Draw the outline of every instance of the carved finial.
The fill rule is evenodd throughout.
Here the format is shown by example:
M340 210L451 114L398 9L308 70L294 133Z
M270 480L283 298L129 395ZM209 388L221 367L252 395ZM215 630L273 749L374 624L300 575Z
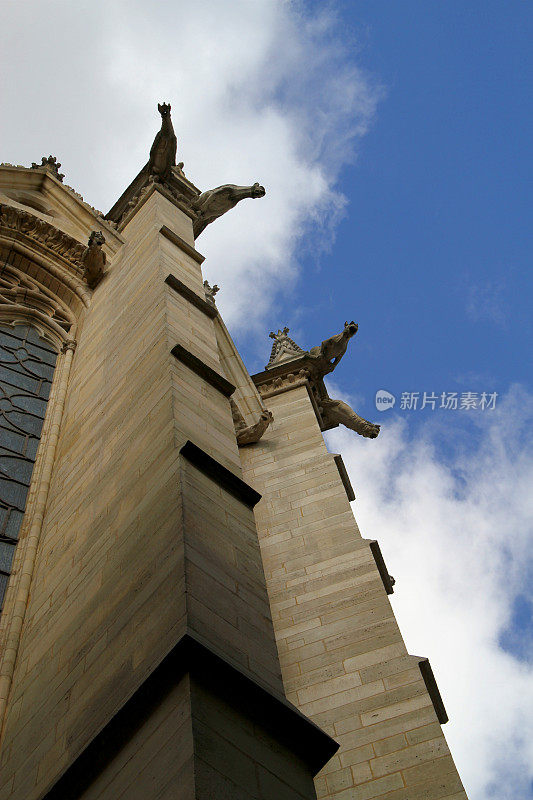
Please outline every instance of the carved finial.
M100 282L104 275L104 268L106 261L106 255L102 248L103 244L105 243L105 239L101 231L92 231L89 238L87 247L84 251L81 258L81 264L84 270L84 276L90 289L94 289Z
M269 361L266 369L279 365L278 364L298 358L305 354L305 351L296 344L288 335L289 331L289 327L285 327L276 333L270 332L268 336L274 340Z
M156 135L150 151L150 155L146 170L151 177L157 182L165 182L170 176L172 167L176 165L177 140L174 131L171 119L171 105L166 103L158 104L158 110L161 115L162 121L160 130Z
M45 169L52 174L61 182L63 182L64 174L58 172L61 165L54 156L50 155L47 157L43 156L42 158L41 165L34 162L32 164L32 169Z
M204 280L203 284L206 300L213 305L215 305L215 300L214 296L221 289L215 284L211 287L207 280Z

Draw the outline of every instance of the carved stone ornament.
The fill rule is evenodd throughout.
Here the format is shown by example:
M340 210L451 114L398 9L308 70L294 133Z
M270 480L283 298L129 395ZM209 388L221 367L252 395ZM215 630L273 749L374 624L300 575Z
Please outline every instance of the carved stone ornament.
M320 409L324 422L328 427L341 424L366 438L376 438L380 430L380 426L370 422L356 414L353 410L346 402L330 398L327 394L319 399Z
M312 400L323 431L341 424L367 438L376 438L381 428L357 415L346 402L330 398L326 389L323 378L334 370L346 352L349 341L357 333L358 327L356 322L345 322L342 332L324 340L321 344L304 352L288 335L288 327L269 334L274 340L270 360L258 384L261 395L265 399L284 390L296 382L300 385L306 383L311 392ZM292 361L296 361L301 367L299 371L288 372ZM267 377L268 370L272 370L276 376L269 381Z
M251 186L223 185L211 190L202 193L190 203L191 209L196 212L197 217L193 224L194 238L198 237L208 225L234 207L240 201L247 198L259 198L265 196L266 191L258 182Z
M203 284L205 295L206 301L215 306L215 296L221 288L215 284L211 287L207 280L204 280Z
M74 320L72 313L69 309L55 294L35 280L10 264L5 264L0 271L0 310L10 308L14 317L16 309L25 308L32 312L40 319L49 319L51 327L56 330L61 329L68 332Z
M43 163L39 165L33 162L31 169L45 170L51 173L63 183L63 186L72 196L77 198L83 205L97 216L104 218L102 212L84 200L83 196L69 185L63 182L64 174L57 174L53 168L49 169L50 165L47 160L55 158L49 155L48 159L44 157L42 158ZM0 163L0 167L7 167L19 170L27 170L28 168L22 165L16 165L6 162ZM109 224L114 225L109 220L104 220ZM61 165L56 162L58 169Z
M70 236L41 219L26 211L0 202L0 227L5 228L28 237L33 240L37 241L53 253L61 256L71 263L76 270L80 270L79 262L85 250L84 246Z
M52 174L61 182L63 182L64 174L58 172L61 165L54 156L50 155L47 157L43 156L42 159L41 164L34 163L33 161L31 169L45 169Z
M81 260L84 271L84 277L90 289L94 289L100 282L104 275L104 268L106 261L106 255L102 248L103 244L105 243L105 239L101 231L92 231L89 238L87 247L84 251Z
M166 103L158 104L158 110L161 115L162 119L161 129L156 135L150 151L150 155L147 170L148 174L157 182L164 182L170 177L171 173L172 167L176 165L177 139L173 127L171 119L171 105Z
M269 361L266 369L271 368L276 365L305 355L306 351L299 347L288 335L289 331L289 327L284 327L284 330L278 330L278 333L270 332L268 336L274 340Z
M266 430L273 420L273 416L271 412L265 409L261 413L258 421L254 424L247 427L245 421L237 405L233 399L230 399L230 403L238 446L243 446L258 442Z
M303 368L295 372L288 373L281 376L275 376L272 380L261 383L258 387L261 396L266 398L280 391L293 385L301 385L310 379L310 370Z
M315 360L315 369L318 376L321 377L332 372L338 364L346 352L349 341L357 332L358 326L354 321L344 323L343 331L325 340L318 346L311 348L308 355Z

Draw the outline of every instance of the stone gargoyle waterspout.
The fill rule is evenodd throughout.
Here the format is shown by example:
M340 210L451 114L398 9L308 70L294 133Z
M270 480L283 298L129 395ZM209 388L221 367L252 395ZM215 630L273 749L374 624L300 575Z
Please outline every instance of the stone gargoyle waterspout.
M326 392L319 400L322 417L325 423L328 427L334 425L341 424L366 438L376 438L380 431L380 426L370 422L356 414L350 406L344 401L330 398Z
M343 331L325 340L318 346L313 347L309 350L309 354L315 361L316 367L316 371L321 377L332 372L340 361L346 352L349 341L358 332L358 326L354 321L344 323Z
M271 412L265 409L261 411L258 421L247 427L244 418L233 398L230 402L235 430L238 445L242 446L258 442L268 427L272 423L273 417Z
M350 340L358 332L358 326L354 321L346 322L341 332L325 340L318 346L311 348L307 354L314 360L313 374L317 393L317 400L323 420L327 427L341 424L366 438L377 438L381 426L370 422L356 414L347 402L330 398L327 391L323 380L324 376L332 372L345 354Z
M201 234L207 225L230 210L240 201L247 198L257 199L266 195L265 188L256 182L251 186L240 186L229 184L220 186L214 189L203 192L191 204L192 209L196 212L197 216L193 224L193 230L195 238Z

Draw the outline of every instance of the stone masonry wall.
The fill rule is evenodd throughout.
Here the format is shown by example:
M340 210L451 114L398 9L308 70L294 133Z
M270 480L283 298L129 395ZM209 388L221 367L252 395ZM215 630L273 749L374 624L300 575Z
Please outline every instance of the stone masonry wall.
M228 398L170 353L173 346L179 343L210 368L221 373L213 321L165 284L166 275L172 274L203 298L202 277L197 261L158 232L164 224L193 245L191 221L156 190L122 231L126 243L96 290L79 332L47 506L5 723L0 770L0 800L34 800L47 789L121 707L187 629L274 690L283 692L253 511L183 459L179 449L189 439L238 476L240 464Z
M388 800L465 800L465 795L415 657L408 655L368 542L361 538L333 457L327 451L305 385L271 397L265 402L274 415L274 423L258 444L240 450L245 479L264 496L255 511L285 689L289 700L340 743L340 749L316 779L317 797L335 800L367 800L384 797Z

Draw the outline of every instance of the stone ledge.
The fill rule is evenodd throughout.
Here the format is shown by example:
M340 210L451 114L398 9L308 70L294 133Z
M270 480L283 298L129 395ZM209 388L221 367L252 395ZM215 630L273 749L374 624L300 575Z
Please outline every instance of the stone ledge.
M348 498L350 502L355 500L355 494L353 489L345 466L341 454L332 454Z
M252 508L260 501L262 495L192 442L189 439L180 450L180 454L184 456L190 463L243 503Z
M449 721L449 719L432 669L428 658L419 658L419 667L425 684L439 722L442 725Z
M236 387L225 378L206 364L200 359L191 353L181 345L177 344L171 350L172 355L186 365L199 376L225 396L229 398L235 391Z
M165 279L166 284L213 320L218 314L217 309L212 305L203 299L181 281L173 275L169 274Z
M327 763L340 746L284 698L275 694L209 647L195 633L187 632L126 701L122 707L82 751L60 777L40 796L40 800L76 800L126 744L134 732L146 722L152 712L174 686L187 674L194 680L207 686L241 712L258 727L266 730L304 761L315 775Z
M388 572L379 544L376 540L369 541L369 545L381 578L387 593L390 594L394 593L393 587L395 583L394 579Z
M196 249L189 244L181 237L165 225L163 225L159 232L166 238L181 249L194 260L199 264L202 264L205 259L205 257L199 253Z

